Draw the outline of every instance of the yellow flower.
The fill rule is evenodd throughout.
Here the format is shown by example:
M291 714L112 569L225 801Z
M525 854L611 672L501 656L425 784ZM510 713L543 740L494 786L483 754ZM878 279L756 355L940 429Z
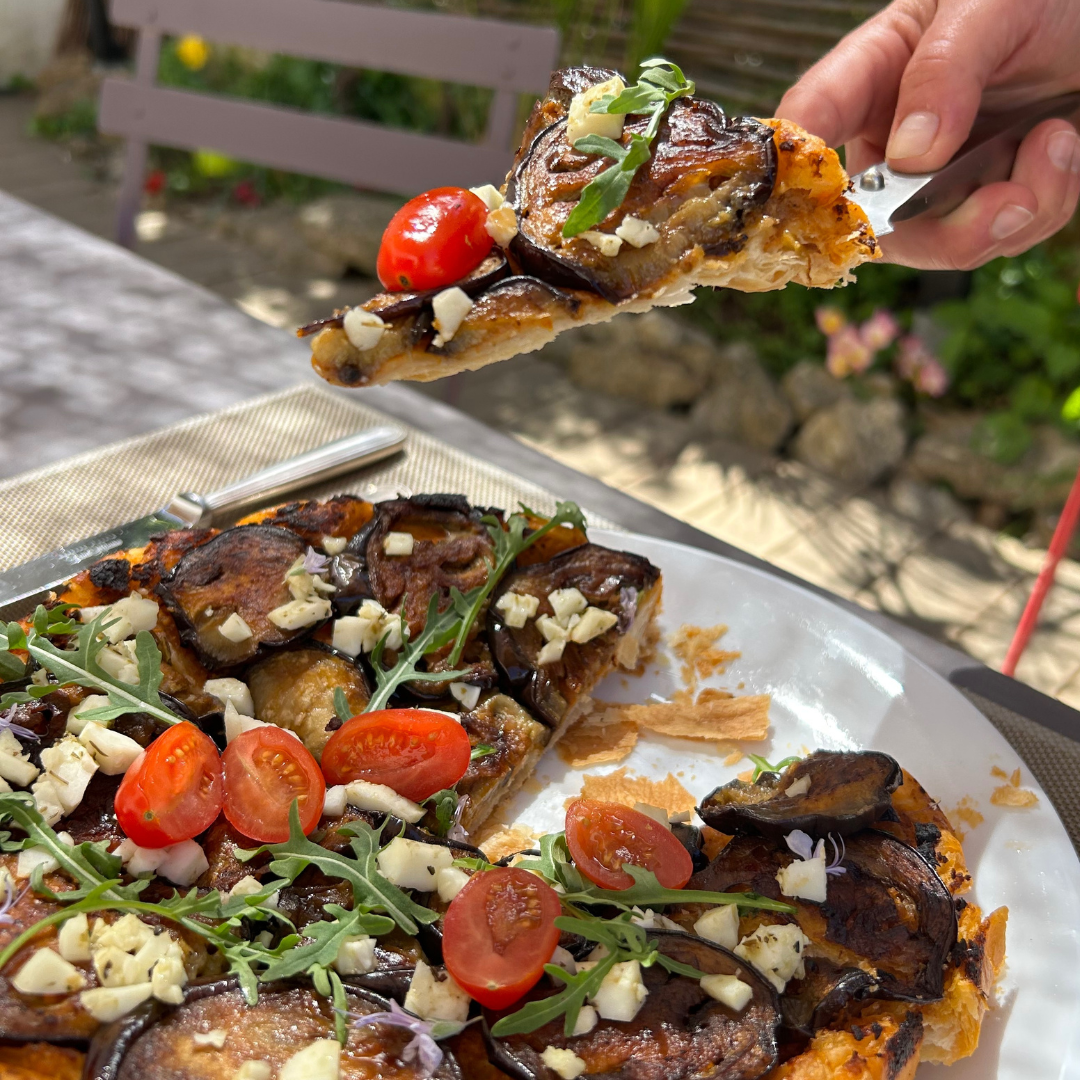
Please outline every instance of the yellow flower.
M207 63L211 49L202 38L196 35L186 35L179 40L176 45L176 53L181 62L187 67L193 71L202 69Z

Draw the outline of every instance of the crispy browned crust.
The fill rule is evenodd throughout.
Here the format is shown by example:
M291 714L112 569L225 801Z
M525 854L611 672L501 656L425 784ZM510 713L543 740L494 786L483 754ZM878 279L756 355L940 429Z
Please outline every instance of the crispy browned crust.
M881 256L863 209L845 196L850 183L834 149L788 120L764 120L773 129L777 155L777 177L772 195L764 205L747 214L744 230L748 240L738 252L725 256L707 256L700 246L688 253L655 288L615 305L588 291L563 290L570 302L560 301L538 290L501 289L479 297L451 341L438 353L426 351L421 344L410 344L408 329L391 325L375 348L362 352L354 347L340 327L328 326L312 339L312 365L325 380L344 386L374 385L395 380L431 381L539 349L563 331L578 325L605 322L622 312L643 312L658 306L675 306L691 302L693 287L704 285L754 292L776 290L792 282L812 287L831 288L853 280L851 271L861 263Z

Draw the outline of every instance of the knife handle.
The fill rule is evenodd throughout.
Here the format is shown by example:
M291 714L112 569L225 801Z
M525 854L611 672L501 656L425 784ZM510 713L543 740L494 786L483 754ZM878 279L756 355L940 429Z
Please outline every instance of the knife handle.
M172 500L166 509L192 526L205 526L232 515L256 502L272 499L303 486L314 485L388 457L402 448L407 437L401 429L385 426L364 430L280 462L209 494L183 493Z

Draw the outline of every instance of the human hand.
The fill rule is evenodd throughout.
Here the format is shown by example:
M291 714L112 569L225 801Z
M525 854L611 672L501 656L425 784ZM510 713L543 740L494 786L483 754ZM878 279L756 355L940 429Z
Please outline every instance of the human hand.
M980 108L996 112L1080 88L1080 4L1075 0L897 0L846 37L785 94L777 114L801 125L834 146L845 144L848 173L854 175L884 158L897 171L923 173L943 167L962 145ZM1080 137L1069 122L1055 118L1037 125L1021 143L1009 181L987 185L973 193L961 206L942 218L920 217L901 224L881 242L886 259L921 269L970 269L1000 255L1016 255L1063 228L1075 211L1080 190Z

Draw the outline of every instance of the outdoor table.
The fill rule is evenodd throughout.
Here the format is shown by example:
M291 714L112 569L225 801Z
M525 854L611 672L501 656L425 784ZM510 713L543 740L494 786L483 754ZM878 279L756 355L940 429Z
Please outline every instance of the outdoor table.
M405 384L345 392L321 383L310 373L308 344L285 332L257 322L216 296L130 253L0 193L0 395L8 455L39 440L80 453L0 481L0 569L153 510L181 490L206 491L288 456L393 417L409 434L404 455L305 494L352 491L365 496L386 490L461 492L480 505L553 507L556 498L578 501L592 522L697 546L796 583L826 597L882 630L964 693L1017 750L1054 803L1076 847L1080 844L1080 713L882 614L864 610L511 439Z

